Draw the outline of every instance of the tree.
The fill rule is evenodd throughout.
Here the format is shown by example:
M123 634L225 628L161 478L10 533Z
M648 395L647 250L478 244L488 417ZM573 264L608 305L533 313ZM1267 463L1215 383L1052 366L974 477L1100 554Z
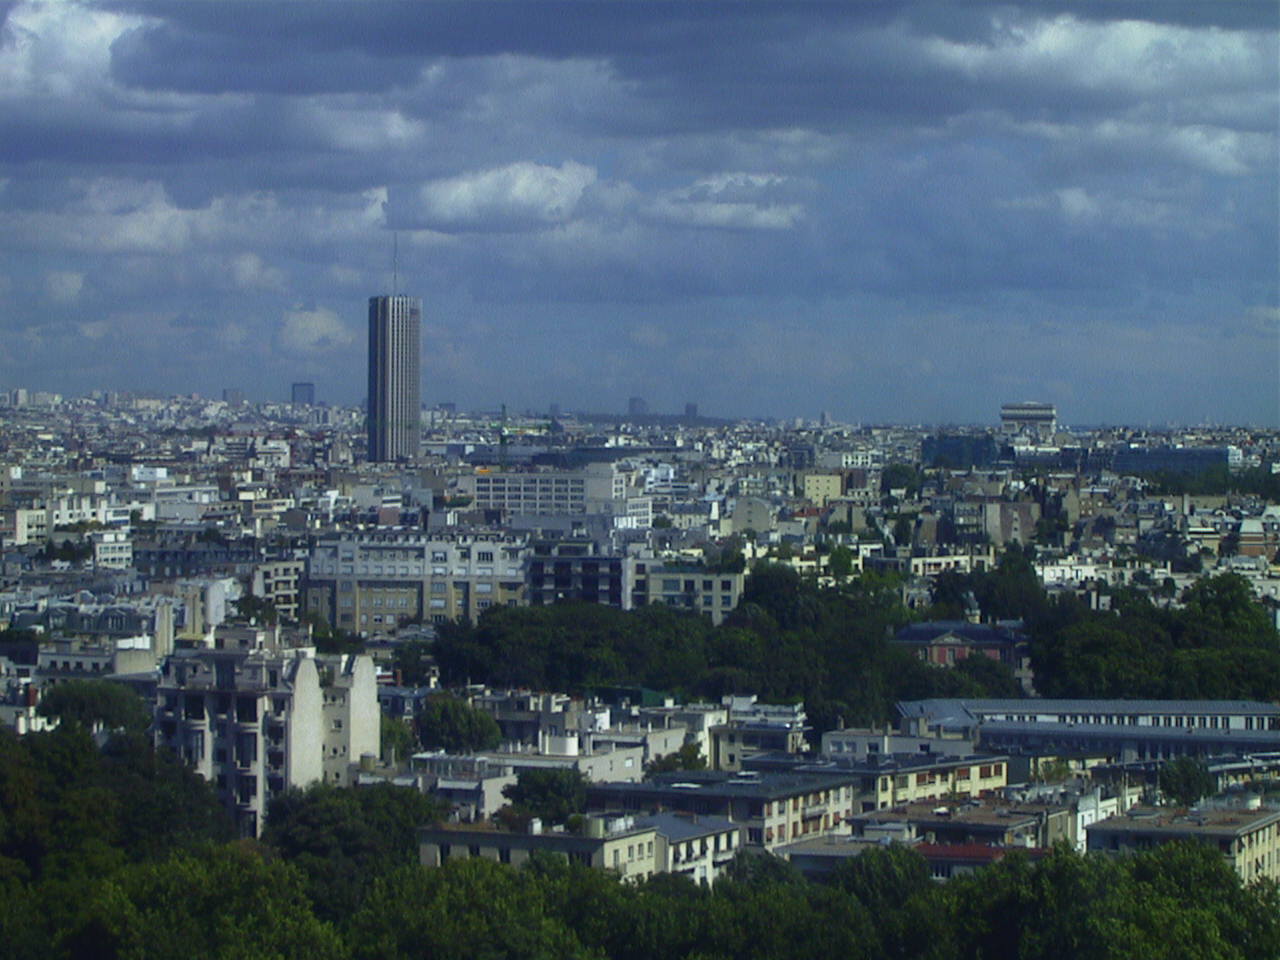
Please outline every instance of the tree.
M421 686L429 684L434 674L435 661L431 654L431 647L426 641L415 640L398 644L393 655L393 668L399 675L399 683L408 686Z
M250 957L296 958L300 960L337 960L345 954L334 928L316 919L302 894L301 876L287 864L270 861L248 845L233 844L176 856L166 862L136 865L101 881L71 907L76 913L57 935L51 955L75 957L178 957L196 955L217 960Z
M849 858L833 872L833 882L859 899L875 915L882 915L905 903L912 896L930 888L931 883L929 867L924 858L909 848L895 844L890 846L870 849L856 857Z
M374 877L397 867L417 863L417 828L443 819L448 809L437 800L412 788L385 783L353 789L340 789L319 783L304 791L291 789L271 800L262 840L302 872L307 890L319 916L336 920L347 915L361 904Z
M829 568L833 577L838 581L842 581L851 574L853 567L853 555L849 548L839 544L831 550L828 560Z
M645 776L647 780L656 774L683 770L692 771L705 770L707 765L706 759L702 754L699 745L695 743L685 744L676 751L665 755L650 762L645 769Z
M494 749L501 743L501 732L497 723L490 714L475 708L452 696L439 696L430 698L418 719L418 737L424 747L443 749L451 753L464 753Z
M68 723L77 724L91 730L99 726L112 730L145 731L151 724L151 715L143 701L129 688L121 684L104 680L71 680L57 684L44 693L37 708L38 715Z
M279 614L273 602L265 598L259 597L249 593L234 601L239 616L244 619L254 621L266 625L274 625L278 622Z
M549 824L563 824L571 815L581 813L585 807L586 797L586 780L578 768L561 768L557 769L528 769L519 773L516 783L503 788L503 796L510 801L515 815L519 817L537 817Z
M389 762L391 758L400 763L405 762L419 744L410 724L383 714L380 717L380 740L383 759Z
M1188 756L1182 756L1162 765L1159 772L1159 786L1162 792L1180 806L1191 806L1204 797L1213 795L1217 790L1216 780L1204 762Z

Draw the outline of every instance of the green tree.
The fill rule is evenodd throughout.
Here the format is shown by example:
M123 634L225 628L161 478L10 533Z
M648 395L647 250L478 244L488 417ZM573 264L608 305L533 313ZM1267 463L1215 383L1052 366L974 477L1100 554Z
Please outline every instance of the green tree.
M430 697L418 719L418 738L424 747L435 749L443 749L451 753L465 753L494 749L501 743L501 730L491 715L450 695Z
M268 860L250 846L226 845L195 853L180 854L165 862L137 865L100 882L88 895L74 903L75 915L50 945L54 957L182 957L196 955L214 960L254 957L306 960L338 960L346 953L335 930L315 917L302 894L302 877L289 865Z
M99 726L112 730L145 731L151 724L150 711L133 690L122 684L105 680L68 680L46 689L37 708L37 714L66 723L77 724L91 730Z
M828 560L829 568L833 577L838 581L843 581L852 573L853 565L853 555L849 548L842 545L838 545L831 549Z
M264 625L275 625L279 619L279 613L273 602L265 598L259 597L249 593L234 601L239 617L246 620L251 620Z
M380 719L380 740L383 759L388 761L394 756L396 763L404 764L418 746L417 738L411 725L403 721L381 714Z
M360 906L374 877L399 866L417 863L417 828L441 820L448 813L445 805L413 788L396 786L388 783L345 790L318 783L304 791L291 789L271 800L262 841L299 869L318 916L336 921Z
M1213 795L1217 789L1216 781L1204 762L1188 756L1181 756L1160 766L1158 781L1161 791L1180 806L1191 806L1204 797Z
M904 846L892 846L871 849L856 857L849 858L834 871L832 881L841 888L852 894L876 915L881 915L906 902L911 896L929 889L931 882L928 864L918 853Z
M583 813L586 800L586 781L582 773L574 767L553 769L530 769L519 772L516 783L503 788L503 796L511 803L513 815L520 818L540 818L545 824L564 824L572 815Z
M703 756L699 744L693 743L682 745L678 750L651 761L645 768L645 775L646 779L660 773L686 770L691 771L705 770L707 766L707 759Z

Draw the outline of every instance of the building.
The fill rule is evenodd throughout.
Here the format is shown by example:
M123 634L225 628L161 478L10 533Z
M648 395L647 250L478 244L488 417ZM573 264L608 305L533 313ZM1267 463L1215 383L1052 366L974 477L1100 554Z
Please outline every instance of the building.
M347 631L365 633L388 629L410 620L445 622L463 617L473 620L491 606L521 605L524 601L528 545L523 535L492 533L457 533L437 535L399 532L330 535L319 540L313 548L307 567L304 593L307 612L324 617L331 624Z
M792 840L842 833L857 801L858 775L841 772L811 773L782 773L746 771L735 773L684 771L658 775L641 783L593 782L587 785L587 808L594 810L644 812L660 810L726 818L743 829L745 845L770 851Z
M488 510L503 510L513 514L544 516L578 515L611 512L617 502L625 502L627 498L627 477L614 463L593 463L576 470L497 471L482 467L475 474L459 478L458 492L473 499L474 508Z
M653 825L641 826L633 816L588 817L585 834L575 834L562 831L544 831L536 819L526 833L520 833L495 829L446 825L419 830L419 855L421 864L429 867L440 866L452 859L483 858L519 866L539 851L564 855L572 862L613 870L625 879L641 880L663 871L666 858L665 843Z
M1056 409L1053 404L1029 401L1018 403L1007 403L1001 406L1001 427L1003 433L1014 435L1029 435L1041 440L1052 439L1057 426Z
M1280 704L1249 701L1157 700L939 699L900 702L897 706L903 731L923 736L973 736L981 749L1008 754L1015 757L1090 756L1123 763L1164 760L1184 755L1204 757L1280 752Z
M377 296L369 299L367 432L368 436L368 460L373 461L393 461L417 457L420 438L420 341L421 299L405 296Z
M281 649L272 633L259 628L223 628L215 631L213 646L180 650L165 660L159 675L154 733L156 745L170 749L211 783L232 813L243 836L259 835L270 799L290 787L303 787L321 780L346 786L363 755L379 753L380 723L372 661L364 655L318 660L306 649Z
M1280 809L1258 807L1205 809L1134 807L1126 815L1113 817L1088 825L1087 847L1090 852L1127 853L1149 849L1171 841L1190 841L1203 843L1220 852L1245 883L1260 879L1280 880Z
M643 558L629 560L633 574L630 579L630 601L625 608L633 608L647 605L658 604L709 615L714 625L718 625L738 606L745 583L745 574L710 572L705 567L685 566Z
M295 405L305 405L309 406L315 404L315 387L314 383L308 382L294 382L291 387L291 403Z
M758 703L755 695L723 697L723 702L729 710L729 719L725 724L712 727L709 732L710 742L709 763L713 770L734 771L742 769L751 755L764 753L801 754L810 748L805 735L809 729L803 704L774 704Z
M251 594L271 603L281 618L296 622L299 614L299 585L305 574L306 560L301 558L290 558L274 560L256 564L253 573Z
M620 609L627 608L630 565L624 556L600 556L593 540L558 540L534 543L527 570L527 597L529 605L540 606L567 601L579 601L597 603Z
M908 625L897 632L893 641L909 650L919 659L933 666L951 667L972 656L984 656L1018 669L1029 656L1028 643L1025 636L1016 630L1002 625L974 624L963 621L931 621Z
M927 753L873 754L860 761L846 755L833 754L820 760L779 752L747 756L745 768L752 772L840 775L848 777L857 785L854 808L865 813L911 803L935 803L946 799L977 798L993 794L1007 786L1008 758L999 755L977 754L954 756Z
M1226 470L1229 466L1229 450L1225 447L1182 447L1164 446L1142 447L1125 445L1116 448L1113 453L1112 468L1116 473L1127 475L1161 473L1193 475L1217 469Z
M1013 805L995 805L972 801L963 803L931 801L906 804L856 815L851 819L854 836L861 836L890 825L906 824L910 836L920 838L929 843L960 845L976 844L1009 848L1047 848L1061 841L1070 842L1074 820L1071 807L1041 804Z

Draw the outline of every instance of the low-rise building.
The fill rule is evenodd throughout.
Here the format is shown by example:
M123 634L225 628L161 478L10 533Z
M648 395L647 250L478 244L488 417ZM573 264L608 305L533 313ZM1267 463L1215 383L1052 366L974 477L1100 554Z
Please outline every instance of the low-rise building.
M1251 808L1177 808L1134 807L1124 815L1113 817L1088 825L1087 847L1090 852L1127 853L1149 849L1173 841L1190 841L1202 843L1218 851L1246 883L1261 879L1280 880L1280 809L1259 807Z
M625 879L642 880L664 871L667 858L664 839L653 825L640 825L634 816L589 817L583 835L559 830L544 830L536 819L528 832L519 833L486 826L445 824L419 829L419 862L426 867L436 867L456 859L482 858L519 866L537 852L562 854L572 862L614 871Z
M642 813L663 810L726 818L743 828L745 845L768 850L802 837L841 833L845 820L853 813L857 789L856 776L840 773L801 774L742 771L735 773L686 771L659 775L639 783L598 782L587 784L587 807L592 810Z

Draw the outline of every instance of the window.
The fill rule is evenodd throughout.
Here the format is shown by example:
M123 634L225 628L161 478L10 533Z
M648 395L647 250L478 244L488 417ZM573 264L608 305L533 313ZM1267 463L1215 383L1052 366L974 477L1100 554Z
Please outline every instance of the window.
M479 551L477 554L477 560L481 563L492 563L494 560L494 553L491 551Z

